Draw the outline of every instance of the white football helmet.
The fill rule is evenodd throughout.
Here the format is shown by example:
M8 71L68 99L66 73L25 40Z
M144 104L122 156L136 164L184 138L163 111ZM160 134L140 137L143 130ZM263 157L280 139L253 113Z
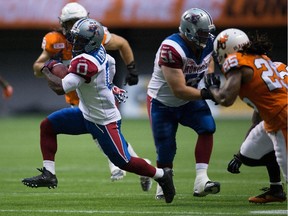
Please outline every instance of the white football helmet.
M216 56L218 62L221 66L223 64L225 59L228 55L236 52L240 50L245 45L249 43L250 43L250 41L247 35L242 31L238 29L234 28L230 28L223 31L218 34L214 41L214 52Z
M100 23L93 19L89 18L84 18L79 20L73 25L73 26L71 30L71 36L73 48L72 47L72 52L74 57L82 53L88 53L97 49L101 46L104 36L104 29L102 25Z
M60 23L63 28L63 31L64 35L70 31L71 25L69 29L69 27L67 24L67 22L72 22L73 25L77 20L78 20L82 18L87 18L89 14L83 6L76 2L72 2L67 4L62 8L61 16L60 14L59 21Z
M185 36L189 41L193 41L196 45L202 47L200 48L205 48L208 39L211 32L215 30L215 26L213 22L212 18L208 12L202 9L196 8L191 8L182 14L179 29L180 32L185 35Z

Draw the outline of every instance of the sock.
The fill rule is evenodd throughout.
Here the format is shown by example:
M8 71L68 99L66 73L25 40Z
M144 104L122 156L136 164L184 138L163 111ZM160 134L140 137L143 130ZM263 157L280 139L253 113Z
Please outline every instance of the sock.
M137 174L141 176L153 177L156 175L157 171L157 169L153 166L147 163L144 159L135 157L131 157L130 161L120 168L123 169L123 170ZM162 174L161 178L163 176ZM157 175L158 177L158 174Z
M153 179L157 179L163 177L164 173L164 170L160 168L156 168L156 172L154 176L153 175Z
M43 163L43 167L47 168L45 169L47 170L53 174L54 176L55 174L55 162L53 161L48 160L44 160Z
M197 163L196 166L196 178L199 179L203 179L205 181L209 181L210 179L208 177L207 172L208 168L208 164L201 163Z
M281 182L276 182L278 183L270 183L270 190L272 191L279 192L283 190L283 188Z
M173 167L173 163L161 164L157 161L156 164L157 162L157 167L160 168L166 168L167 167L172 169Z
M119 170L120 168L116 166L108 159L108 163L111 174L116 170Z
M54 131L51 122L46 118L41 122L40 127L40 143L43 160L47 160L54 161L55 159L55 155L57 151L57 135Z
M198 139L195 148L195 155L196 163L204 163L209 164L210 158L212 152L213 144L213 134L200 134L198 137Z

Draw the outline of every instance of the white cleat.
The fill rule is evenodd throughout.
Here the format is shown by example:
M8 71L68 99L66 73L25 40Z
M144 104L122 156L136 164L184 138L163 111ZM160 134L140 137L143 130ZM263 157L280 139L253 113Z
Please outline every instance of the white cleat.
M112 182L120 180L124 178L125 175L126 177L126 171L119 169L114 170L111 174L111 178L110 176Z
M214 182L209 180L207 181L199 181L195 180L194 188L194 192L193 196L199 197L203 197L209 194L216 194L220 192L220 183L218 182Z

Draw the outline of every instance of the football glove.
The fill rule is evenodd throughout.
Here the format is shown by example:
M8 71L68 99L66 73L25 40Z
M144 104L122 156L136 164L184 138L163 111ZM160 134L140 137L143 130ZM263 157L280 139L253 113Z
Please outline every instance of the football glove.
M242 163L242 162L239 157L239 154L235 155L234 155L233 159L229 162L227 169L230 173L237 174L239 174L240 173L239 168L241 167Z
M114 94L114 96L118 103L125 103L127 98L128 98L127 91L118 87L113 84L110 84L111 89L113 94Z
M131 62L131 63L127 65L128 74L127 75L125 79L125 81L124 85L128 85L127 84L131 86L134 85L138 84L139 79L138 76L138 72L136 68L136 65L134 61Z
M41 69L41 73L42 71L45 67L49 69L50 72L51 70L55 64L61 63L60 62L60 61L52 59L49 60L45 62L43 67Z
M206 74L204 77L204 80L205 86L208 90L210 87L215 88L219 88L221 84L220 77L215 75L215 73L208 73L210 74Z
M208 100L206 99L214 101L216 103L215 99L214 98L214 97L209 89L205 88L204 88L200 90L200 93L203 100Z

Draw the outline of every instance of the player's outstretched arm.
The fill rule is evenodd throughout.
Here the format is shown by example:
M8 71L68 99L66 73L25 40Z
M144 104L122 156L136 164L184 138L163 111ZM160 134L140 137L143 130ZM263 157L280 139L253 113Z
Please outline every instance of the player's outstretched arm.
M131 47L128 41L124 38L120 36L115 34L111 34L111 38L107 44L105 44L105 49L110 50L118 50L120 54L120 55L124 62L127 68L127 72L128 72L125 78L125 85L127 84L131 86L132 85L137 85L139 80L138 76L139 74L137 70L136 64L134 60L134 55Z
M36 61L34 62L33 66L34 76L39 77L44 77L42 71L41 71L46 61L47 62L50 58L50 57L47 51L44 50L40 55Z

